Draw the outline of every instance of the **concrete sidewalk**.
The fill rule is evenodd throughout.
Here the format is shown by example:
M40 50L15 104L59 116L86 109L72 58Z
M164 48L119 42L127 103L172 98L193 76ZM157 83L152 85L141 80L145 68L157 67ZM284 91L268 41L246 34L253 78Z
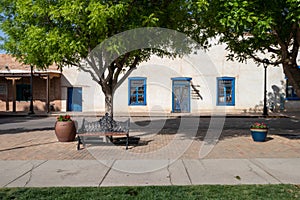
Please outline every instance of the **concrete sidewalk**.
M106 160L101 161L93 160L46 160L24 161L0 161L0 172L1 176L0 183L0 187L42 187L65 186L134 186L157 185L188 185L211 184L229 184L233 185L240 184L300 184L300 158L286 159L274 158L276 159L219 159L185 160L181 159L173 161L167 160Z

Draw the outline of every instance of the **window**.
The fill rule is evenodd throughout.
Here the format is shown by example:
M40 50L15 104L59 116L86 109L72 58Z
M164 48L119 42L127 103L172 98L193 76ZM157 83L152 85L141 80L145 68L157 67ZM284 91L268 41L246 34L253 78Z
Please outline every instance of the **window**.
M7 93L7 85L5 84L0 84L0 95L5 95L6 97Z
M219 77L221 78L217 78L217 105L232 106L236 105L235 104L235 78L229 77Z
M19 101L29 101L30 99L30 85L28 84L17 84L16 87L16 100Z
M146 105L146 78L139 77L135 77L133 78L129 78L129 105Z
M289 82L287 78L286 80L286 99L289 100L300 100L300 99L295 92L294 88L293 87Z
M190 112L190 82L192 79L193 78L185 77L179 77L175 78L172 78L172 112Z

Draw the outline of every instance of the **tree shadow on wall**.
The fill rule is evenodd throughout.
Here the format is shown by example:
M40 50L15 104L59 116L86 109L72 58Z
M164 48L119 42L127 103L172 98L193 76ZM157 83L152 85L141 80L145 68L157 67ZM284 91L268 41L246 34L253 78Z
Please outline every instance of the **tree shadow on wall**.
M274 85L271 86L272 90L272 91L267 93L267 100L266 105L268 109L268 111L276 113L277 112L284 110L285 92L285 90L286 86L285 81L281 80L281 84L280 86ZM262 113L264 104L263 100L253 107L248 109L247 111L245 108L244 112L247 113L247 112L252 113ZM263 97L263 92L262 94L262 99Z

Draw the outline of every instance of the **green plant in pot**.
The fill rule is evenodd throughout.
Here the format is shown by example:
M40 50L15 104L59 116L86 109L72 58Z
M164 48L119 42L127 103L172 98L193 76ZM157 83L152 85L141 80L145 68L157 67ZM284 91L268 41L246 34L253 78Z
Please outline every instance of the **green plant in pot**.
M250 127L251 135L253 140L257 142L264 142L266 140L268 131L268 126L264 123L258 122L253 123Z
M72 121L71 116L69 115L60 115L57 117L57 121L61 121L59 122L64 121Z

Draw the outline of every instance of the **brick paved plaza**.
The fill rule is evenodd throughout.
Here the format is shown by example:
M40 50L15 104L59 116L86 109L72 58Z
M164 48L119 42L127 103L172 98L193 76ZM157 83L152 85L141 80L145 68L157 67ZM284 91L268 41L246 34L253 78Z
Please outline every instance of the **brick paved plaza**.
M200 122L198 133L193 137L176 137L178 133L172 129L172 122L175 126L178 121L172 121L157 133L145 134L139 130L135 132L131 131L133 135L139 135L141 138L139 145L131 146L127 152L124 146L120 146L100 144L77 151L76 147L77 141L65 143L58 142L55 135L54 130L40 130L20 131L12 133L9 130L7 134L3 129L0 135L1 146L0 147L0 160L69 160L78 159L76 160L88 159L88 160L105 158L105 155L110 154L110 158L127 158L124 153L130 154L139 159L146 158L151 158L174 159L178 158L187 159L198 159L200 149L203 143L203 139L208 127L207 125L208 121ZM225 125L220 138L214 147L204 158L300 158L300 136L297 120L291 119L274 119L270 121L272 125L266 142L253 142L249 130L246 126L249 123L243 124L240 120L230 119ZM258 119L245 119L249 121L253 121ZM164 150L166 147L166 151L158 152ZM152 153L152 157L148 156Z

